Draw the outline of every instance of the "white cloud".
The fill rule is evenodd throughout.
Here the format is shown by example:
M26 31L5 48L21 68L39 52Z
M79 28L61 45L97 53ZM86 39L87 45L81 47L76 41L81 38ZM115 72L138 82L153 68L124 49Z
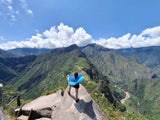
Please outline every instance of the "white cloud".
M68 46L72 44L76 44L80 46L83 46L93 42L92 37L88 34L86 32L83 28L79 28L74 32L73 28L63 24L64 23L60 23L60 24L57 28L54 26L49 29L51 30L47 30L42 33L43 34L38 34L38 33L34 36L33 36L27 41L16 42L16 41L6 43L2 44L0 44L0 48L5 49L9 49L26 47L33 48L51 48L64 47Z
M8 7L9 11L13 11L13 8L10 4Z
M19 0L21 4L22 9L28 14L30 15L34 13L33 12L32 10L28 8L28 5L26 0Z
M16 21L16 19L15 15L11 15L11 19L12 21Z
M3 17L0 19L5 19L7 18L11 21L13 22L16 21L16 20L20 14L21 16L25 11L26 15L33 15L33 11L29 8L26 0L16 0L18 1L14 0L16 1L10 0L0 0L0 17ZM13 18L14 15L14 20Z
M23 41L19 42L15 41L2 44L0 44L0 48L3 49L24 48L22 47L35 48L53 48L64 47L68 46L72 44L76 44L79 46L84 46L91 43L96 43L101 45L107 48L117 49L122 48L128 48L132 47L137 48L137 47L156 46L160 46L160 26L149 28L141 32L141 34L137 35L132 35L129 33L122 36L118 38L112 37L108 39L100 38L102 39L96 40L92 39L92 36L87 33L82 27L79 28L74 31L73 28L63 24L64 23L60 23L60 25L56 27L56 26L51 27L49 30L45 30L42 34L37 33L36 35L31 37L28 41Z
M28 14L32 15L33 14L32 10L28 9L27 12Z
M132 37L130 33L129 33L121 37L117 38L111 37L113 38L105 39L101 39L97 41L95 41L96 43L108 48L118 49L121 48L128 48L132 47L136 48L140 47L155 46L160 46L160 26L156 26L158 27L149 28L143 31L142 32L141 34L137 35L132 35Z

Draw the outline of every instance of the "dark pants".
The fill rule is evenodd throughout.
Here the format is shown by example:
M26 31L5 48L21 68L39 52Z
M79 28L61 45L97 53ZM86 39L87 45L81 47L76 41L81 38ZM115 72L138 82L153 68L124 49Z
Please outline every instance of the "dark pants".
M79 82L77 85L73 86L75 88L79 89Z

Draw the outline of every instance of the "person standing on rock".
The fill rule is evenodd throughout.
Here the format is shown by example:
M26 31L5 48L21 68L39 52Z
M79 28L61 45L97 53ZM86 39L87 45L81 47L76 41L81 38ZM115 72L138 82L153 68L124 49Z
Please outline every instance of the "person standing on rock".
M81 82L84 80L84 76L82 75L78 75L78 72L75 72L74 75L67 75L67 79L69 84L69 89L68 93L70 96L71 87L74 87L75 88L76 96L75 98L77 99L75 99L77 103L79 100L78 96L79 84Z

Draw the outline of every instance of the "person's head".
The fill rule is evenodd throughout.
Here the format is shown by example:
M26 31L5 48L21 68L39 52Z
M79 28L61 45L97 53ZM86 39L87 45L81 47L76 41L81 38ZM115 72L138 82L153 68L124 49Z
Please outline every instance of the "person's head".
M78 72L76 72L74 73L75 79L78 77Z

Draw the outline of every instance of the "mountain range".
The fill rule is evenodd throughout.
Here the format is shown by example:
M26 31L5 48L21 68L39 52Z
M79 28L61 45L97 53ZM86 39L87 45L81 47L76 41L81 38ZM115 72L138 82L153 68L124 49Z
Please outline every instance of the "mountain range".
M23 92L22 98L25 100L29 99L33 99L47 93L54 92L61 88L63 92L67 86L66 75L68 74L72 74L76 71L80 73L85 75L85 81L81 82L91 95L100 106L106 116L107 114L105 104L99 101L103 101L102 96L104 95L105 99L112 105L117 109L124 112L126 108L120 103L120 99L122 99L125 95L123 90L130 92L131 98L127 100L125 104L128 110L133 111L137 111L143 114L152 116L157 118L159 117L160 107L159 103L160 101L160 82L159 84L160 79L156 75L150 68L143 64L140 64L139 60L133 57L128 57L123 55L119 52L115 50L108 49L95 44L91 44L84 47L79 48L78 46L72 45L68 47L62 48L58 48L51 51L45 52L39 55L30 55L22 57L7 57L9 58L1 57L0 60L0 77L0 81L5 85L12 85L12 89L16 89L19 91ZM109 115L106 117L111 118L111 116Z
M8 52L15 55L21 57L19 56L23 57L21 56L34 55L39 55L45 52L53 51L52 50L52 49L38 48L14 48L16 49L12 49L8 50Z
M15 57L17 55L10 53L12 52L10 52L0 49L0 57Z
M91 44L81 49L86 54L87 58L91 61L91 63L95 65L98 70L103 73L103 75L107 76L110 82L114 85L118 86L127 91L131 94L131 98L128 100L127 105L127 109L133 110L133 109L143 114L153 116L158 118L158 112L160 112L159 106L157 103L159 100L160 96L160 92L159 86L160 80L157 76L150 68L143 64L140 64L138 60L133 57L127 57L118 52L114 50L111 50L95 44Z
M151 46L153 47L148 47L136 48L120 49L118 49L119 52L126 56L133 57L135 57L139 62L139 63L147 65L147 66L153 70L156 74L160 75L160 53L159 55L160 51L160 46Z

